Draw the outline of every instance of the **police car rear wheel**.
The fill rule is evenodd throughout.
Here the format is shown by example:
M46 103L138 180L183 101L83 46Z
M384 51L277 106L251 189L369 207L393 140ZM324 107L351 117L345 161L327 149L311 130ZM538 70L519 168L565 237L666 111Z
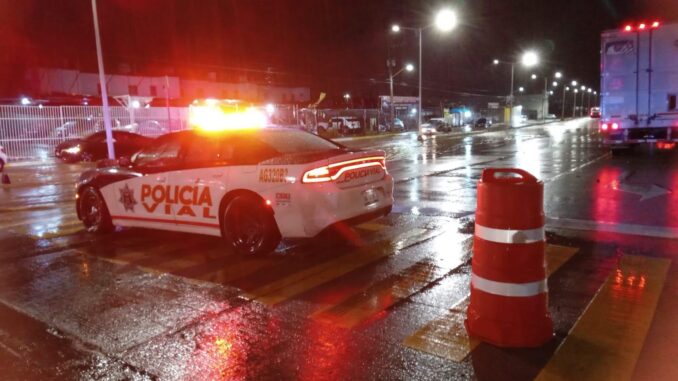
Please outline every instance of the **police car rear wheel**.
M94 233L104 233L109 231L113 228L110 216L103 199L97 190L91 186L82 191L80 205L80 215L87 231Z
M250 196L238 196L231 200L225 209L223 217L222 233L227 243L239 254L252 255L257 255L269 253L275 249L279 243L281 238L274 219L270 211L265 208L262 201Z

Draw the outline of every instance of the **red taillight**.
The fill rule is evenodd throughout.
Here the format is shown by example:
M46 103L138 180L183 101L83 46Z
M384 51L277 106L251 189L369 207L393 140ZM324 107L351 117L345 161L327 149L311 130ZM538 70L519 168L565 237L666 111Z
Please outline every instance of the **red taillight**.
M375 156L345 161L315 168L304 173L302 177L302 183L316 183L333 181L340 177L345 172L349 170L375 166L379 166L386 171L385 160L384 156Z
M633 29L631 25L627 25L624 27L624 31L629 32L633 30L631 29Z
M657 148L661 150L670 150L674 148L675 148L676 143L674 142L657 142Z
M646 24L644 23L642 23L638 25L638 29L640 30L644 30L646 28Z
M660 26L660 22L658 21L654 21L652 24L652 28L658 28Z
M601 126L601 130L603 131L607 131L608 129L608 124L606 123L602 123Z
M617 130L619 127L620 126L616 123L612 123L611 127L613 130Z

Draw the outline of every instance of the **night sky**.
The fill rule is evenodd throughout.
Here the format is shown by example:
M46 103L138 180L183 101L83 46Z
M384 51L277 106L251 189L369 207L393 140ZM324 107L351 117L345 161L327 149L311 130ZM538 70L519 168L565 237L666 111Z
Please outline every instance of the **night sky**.
M406 27L430 24L435 11L445 5L456 10L460 20L459 27L446 36L430 28L424 35L424 83L427 93L441 97L454 97L455 93L504 95L509 91L509 67L493 67L492 58L514 59L517 53L530 47L538 50L544 62L537 70L518 72L517 84L537 92L537 81L528 80L531 73L562 71L568 80L575 79L597 89L599 36L601 30L617 27L628 21L647 19L678 20L678 0L482 0L460 1L384 0L221 0L181 1L159 0L98 0L104 52L108 72L120 71L124 62L132 72L161 75L171 74L204 79L209 71L241 72L282 83L310 86L314 95L323 90L335 96L347 90L357 96L371 96L386 92L387 71L385 63L389 54L400 63L417 61L416 35L408 31L394 36L389 27L395 21ZM2 53L0 75L6 79L2 92L17 92L22 85L14 71L27 66L65 67L93 71L96 67L90 0L0 0L0 46ZM397 92L401 94L416 94L417 72L400 75Z

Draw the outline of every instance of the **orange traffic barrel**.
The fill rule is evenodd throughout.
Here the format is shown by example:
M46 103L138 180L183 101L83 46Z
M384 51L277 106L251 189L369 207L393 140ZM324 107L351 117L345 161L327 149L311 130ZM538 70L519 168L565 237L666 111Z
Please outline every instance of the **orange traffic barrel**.
M483 171L477 190L477 206L472 263L471 294L465 324L470 336L501 347L537 347L549 341L553 336L553 324L548 308L548 295L545 262L545 242L543 204L543 183L524 170L509 168L491 168Z

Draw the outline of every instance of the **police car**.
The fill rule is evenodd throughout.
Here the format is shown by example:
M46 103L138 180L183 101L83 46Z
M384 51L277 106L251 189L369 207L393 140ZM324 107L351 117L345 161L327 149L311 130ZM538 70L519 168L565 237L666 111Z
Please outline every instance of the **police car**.
M353 150L304 131L277 127L214 131L188 130L163 135L132 157L114 166L94 169L82 174L77 184L76 207L78 216L89 232L104 232L112 230L114 226L154 228L175 231L220 236L238 253L259 254L274 251L282 238L308 238L338 224L352 224L366 221L388 214L393 205L393 180L387 171L383 152Z

